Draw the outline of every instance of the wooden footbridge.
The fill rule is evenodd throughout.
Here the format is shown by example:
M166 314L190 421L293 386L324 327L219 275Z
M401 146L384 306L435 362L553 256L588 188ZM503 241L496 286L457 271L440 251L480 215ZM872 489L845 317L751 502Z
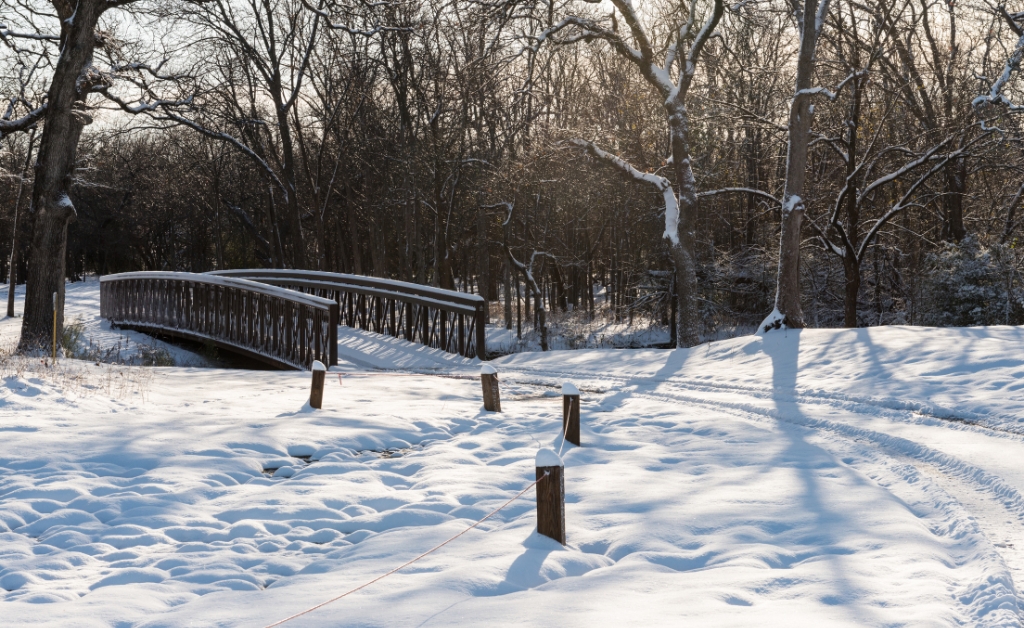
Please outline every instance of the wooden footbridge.
M337 333L339 325L371 331L469 357L485 358L485 300L475 295L404 282L355 275L310 271L251 269L213 272L203 274L172 272L134 272L101 277L101 315L114 326L209 343L226 350L254 358L280 368L308 369L315 359L327 365L337 364Z

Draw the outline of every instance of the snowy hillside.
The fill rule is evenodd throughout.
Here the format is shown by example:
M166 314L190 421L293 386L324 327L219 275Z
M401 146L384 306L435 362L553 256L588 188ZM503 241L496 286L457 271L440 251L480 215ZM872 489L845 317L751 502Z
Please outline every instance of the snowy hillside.
M540 447L562 448L560 385L571 380L582 390L582 448L564 445L568 546L537 535L532 491L465 535L408 568L286 625L307 626L649 625L662 626L1017 626L1024 569L1024 331L1018 328L935 329L894 327L865 330L811 330L732 339L687 350L598 350L516 354L493 361L501 382L503 414L483 411L476 363L360 331L341 334L339 355L348 361L329 375L323 411L308 408L308 373L153 367L135 388L73 387L35 368L6 370L0 390L0 617L4 626L265 626L371 580L460 532L534 481L534 456ZM84 382L111 377L105 365L75 365ZM98 322L86 333L109 334ZM386 374L371 367L405 368Z

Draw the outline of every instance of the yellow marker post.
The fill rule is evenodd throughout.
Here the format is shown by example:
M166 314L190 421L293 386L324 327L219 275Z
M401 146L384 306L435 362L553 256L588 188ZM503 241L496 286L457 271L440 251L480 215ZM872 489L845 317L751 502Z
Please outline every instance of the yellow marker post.
M52 359L54 365L56 361L57 333L57 292L53 292L53 350Z

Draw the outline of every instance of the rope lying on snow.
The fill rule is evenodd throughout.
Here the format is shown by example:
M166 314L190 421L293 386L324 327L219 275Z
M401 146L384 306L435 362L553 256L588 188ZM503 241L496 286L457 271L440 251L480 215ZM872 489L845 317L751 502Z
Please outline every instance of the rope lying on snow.
M445 373L429 372L394 372L390 371L372 372L358 372L336 371L338 377L339 385L343 386L342 379L343 376L363 376L412 377L443 377L452 379L471 380L477 380L476 376Z
M545 472L544 475L531 483L503 504L465 529L436 546L388 572L377 577L342 594L286 618L266 626L265 628L274 628L325 606L371 585L403 569L436 551L470 531L518 499L537 484L543 478L548 476L550 472Z

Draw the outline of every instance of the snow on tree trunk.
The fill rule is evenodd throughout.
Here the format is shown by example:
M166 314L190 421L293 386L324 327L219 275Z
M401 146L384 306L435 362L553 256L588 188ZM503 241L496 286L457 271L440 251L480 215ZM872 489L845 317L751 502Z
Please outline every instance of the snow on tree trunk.
M666 207L666 236L671 242L671 255L677 279L676 347L694 346L700 342L699 329L698 291L695 253L696 247L695 224L699 201L689 151L689 125L685 106L680 104L670 110L669 121L672 154L678 188L677 214L673 218ZM674 225L675 234L669 233Z
M684 21L668 25L675 38L669 37L667 46L656 52L651 36L645 31L640 15L630 0L610 0L613 7L628 28L628 39L619 28L613 14L611 28L584 17L570 16L551 26L535 39L537 46L568 27L579 31L573 40L597 38L608 42L616 54L633 64L648 84L662 96L667 118L677 190L666 177L639 170L622 158L603 151L591 142L577 139L571 142L637 180L654 185L663 194L665 211L665 233L676 272L678 287L677 347L693 346L699 342L699 316L697 300L695 219L698 205L698 197L689 151L689 122L685 102L704 48L714 33L724 13L724 0L715 0L710 13L696 33L691 29L702 22L696 21L697 1L693 0L686 15L678 14Z
M786 171L786 184L782 203L779 266L774 310L761 324L762 332L785 327L802 328L804 323L800 297L800 254L801 236L805 207L802 197L807 168L809 140L813 115L812 96L820 90L813 90L811 83L815 67L814 54L820 32L830 0L822 0L819 6L815 0L805 0L802 13L801 38L796 71L796 85L790 113L788 129L789 137Z
M90 74L96 37L95 32L97 21L108 4L105 0L83 0L73 5L57 4L61 11L61 53L57 59L47 97L48 107L40 144L32 197L32 237L26 287L24 318L19 345L20 350L32 350L48 344L53 337L53 294L57 293L57 334L62 331L67 228L77 215L69 197L79 140L84 126L91 121L84 111L85 100L91 87Z

